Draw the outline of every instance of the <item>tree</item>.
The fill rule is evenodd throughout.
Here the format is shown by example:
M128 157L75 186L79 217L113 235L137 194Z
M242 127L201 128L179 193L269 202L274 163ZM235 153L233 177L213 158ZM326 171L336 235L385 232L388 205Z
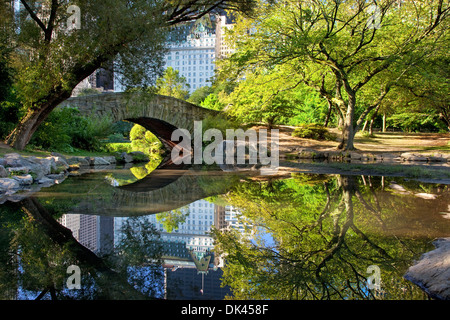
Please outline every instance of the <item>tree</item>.
M408 236L393 236L409 223L408 215L420 213L415 197L407 198L383 189L383 178L348 176L329 176L317 174L296 174L290 179L274 179L270 181L243 181L231 189L224 197L230 205L239 208L241 218L255 226L251 238L237 230L214 230L215 239L215 252L225 255L227 262L224 267L223 284L231 287L234 299L374 299L406 299L422 299L426 296L420 289L403 279L404 271L419 253L429 250L427 240L418 235L440 230L438 226L421 221L421 225L410 229ZM366 286L367 267L373 264L380 266L383 294L379 296Z
M209 86L198 87L192 94L191 93L188 100L187 101L196 105L201 105L201 104L212 92L212 88Z
M159 94L173 97L184 100L188 99L189 91L187 90L189 86L185 77L179 75L179 71L169 67L164 72L163 76L157 79L156 84L156 92Z
M349 150L354 149L353 141L355 134L369 113L377 107L397 82L417 63L430 52L443 46L445 42L441 40L445 34L450 8L443 0L424 1L326 1L314 0L294 1L286 0L273 3L260 2L254 19L240 17L236 26L231 32L230 38L236 50L236 54L225 60L222 73L227 77L233 76L237 79L247 72L271 70L277 65L283 72L285 81L291 87L304 83L314 88L340 113L343 120L342 141L338 148ZM357 118L356 111L362 94L370 97L370 103L366 104Z
M14 19L14 11L9 8L5 9L14 26L13 38L9 43L14 50L12 59L16 62L17 76L15 82L21 102L28 112L7 139L7 143L20 150L26 146L34 132L56 106L69 97L76 85L99 68L113 65L115 72L120 73L125 86L143 86L154 82L156 77L161 74L166 37L167 27L183 22L197 19L215 10L224 9L250 11L252 4L252 0L222 0L194 1L140 0L130 2L115 0L96 1L86 0L69 1L65 0L40 1L30 0L20 0L21 8L18 19ZM76 5L80 10L73 15L68 14L69 5ZM67 26L74 18L81 24L72 29ZM2 2L2 11L11 2ZM1 34L5 33L8 28L0 28Z
M227 100L229 104L225 110L229 115L247 123L256 122L262 122L266 124L271 128L275 124L281 119L291 117L294 112L295 106L301 104L292 93L280 89L278 81L281 81L278 72L267 72L265 73L251 73L247 74L244 80L240 81L234 90L229 96Z

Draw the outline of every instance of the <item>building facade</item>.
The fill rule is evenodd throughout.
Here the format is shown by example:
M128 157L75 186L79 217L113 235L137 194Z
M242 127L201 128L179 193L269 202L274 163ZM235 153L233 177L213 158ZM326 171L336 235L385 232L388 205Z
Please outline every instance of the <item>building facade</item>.
M165 57L165 68L171 67L179 72L180 76L185 77L189 86L189 92L192 92L201 87L210 85L210 79L214 76L215 64L216 39L215 16L211 15L207 15L196 22L187 23L176 27L170 33L168 44L169 51Z

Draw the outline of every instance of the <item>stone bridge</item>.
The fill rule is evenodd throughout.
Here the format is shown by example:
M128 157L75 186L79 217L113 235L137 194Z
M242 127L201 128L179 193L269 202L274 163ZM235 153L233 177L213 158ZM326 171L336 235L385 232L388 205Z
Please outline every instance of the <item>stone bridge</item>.
M171 139L172 132L177 128L186 129L192 133L194 126L194 121L200 121L204 119L209 115L218 115L219 112L203 108L176 98L142 92L122 92L118 93L104 93L95 95L76 97L71 97L59 105L59 107L77 107L83 115L95 115L101 117L108 117L114 122L125 120L139 124L156 135L169 151L176 144Z

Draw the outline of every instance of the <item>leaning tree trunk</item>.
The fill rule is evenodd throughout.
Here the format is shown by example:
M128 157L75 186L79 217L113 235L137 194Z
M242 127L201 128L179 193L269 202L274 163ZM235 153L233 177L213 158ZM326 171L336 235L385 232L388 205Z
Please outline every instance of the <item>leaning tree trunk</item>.
M356 98L354 94L354 96L349 96L349 102L348 100L347 110L343 125L342 134L342 142L338 145L338 149L343 150L355 150L354 143L354 138L356 131L354 125L354 114L356 102Z
M18 150L23 150L39 126L58 105L71 96L71 91L67 90L59 90L51 93L45 98L33 105L33 107L29 109L26 115L6 139L6 143Z

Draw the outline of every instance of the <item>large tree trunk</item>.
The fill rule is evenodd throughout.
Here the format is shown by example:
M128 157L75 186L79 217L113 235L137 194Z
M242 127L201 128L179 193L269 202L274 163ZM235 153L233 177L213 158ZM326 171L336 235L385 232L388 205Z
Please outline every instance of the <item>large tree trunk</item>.
M39 103L39 102L29 109L26 115L6 139L6 143L18 150L23 150L39 126L58 105L71 96L71 91L65 90L51 92L45 99L39 100L43 102Z
M355 150L354 143L354 138L356 131L354 125L354 116L356 101L356 95L350 96L349 94L349 99L347 107L347 110L343 125L342 134L342 142L338 145L338 149L343 150Z

